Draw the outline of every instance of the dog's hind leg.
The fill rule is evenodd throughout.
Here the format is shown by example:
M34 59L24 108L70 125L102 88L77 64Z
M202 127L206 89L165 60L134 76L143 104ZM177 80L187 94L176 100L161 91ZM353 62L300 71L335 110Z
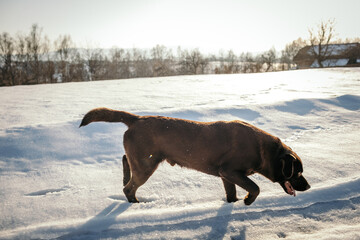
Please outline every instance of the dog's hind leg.
M224 187L226 192L227 202L229 202L229 203L238 201L238 199L236 195L236 189L235 184L231 183L225 179L223 178L221 178L223 182Z
M135 195L138 188L146 182L156 169L159 164L161 160L153 158L149 161L149 159L147 159L146 166L144 166L144 162L138 161L134 161L133 162L131 158L127 160L129 160L131 167L131 175L130 179L123 189L123 191L127 198L129 202L135 203L139 202ZM140 163L138 164L135 163Z
M130 170L129 163L128 163L126 155L124 155L122 159L123 165L123 186L124 186L129 182L130 178Z

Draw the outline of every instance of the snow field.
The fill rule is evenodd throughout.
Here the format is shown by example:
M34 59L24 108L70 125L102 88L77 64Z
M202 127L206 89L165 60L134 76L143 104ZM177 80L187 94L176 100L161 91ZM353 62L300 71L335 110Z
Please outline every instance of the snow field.
M264 239L360 239L360 219L359 129L360 123L360 68L294 71L262 74L186 76L144 79L137 79L0 88L0 235L0 239L27 239L31 238L48 239ZM94 123L84 128L78 128L82 116L91 109L100 106L129 111L143 115L163 115L203 121L243 119L279 137L300 155L304 164L304 174L313 188L293 198L284 193L279 184L273 183L258 174L251 177L260 187L261 192L257 200L249 208L240 201L232 204L226 203L224 190L220 179L191 170L163 163L149 180L136 192L141 204L129 204L122 192L122 137L126 128L123 124ZM239 198L247 195L243 189L237 188Z

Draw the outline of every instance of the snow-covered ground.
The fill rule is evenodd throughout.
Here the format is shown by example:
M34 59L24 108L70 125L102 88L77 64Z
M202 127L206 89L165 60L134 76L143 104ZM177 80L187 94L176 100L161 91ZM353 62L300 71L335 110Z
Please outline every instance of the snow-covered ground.
M0 239L216 239L360 239L360 68L338 68L322 70L305 70L260 74L185 76L28 86L2 87L0 92ZM101 106L124 110L143 115L156 114L205 121L243 119L279 137L302 157L304 165L304 174L313 188L294 197L285 194L280 186L258 175L251 177L260 186L261 192L257 200L250 206L245 206L242 201L230 204L225 201L225 193L220 179L191 170L163 163L150 179L138 191L137 196L142 203L132 204L127 202L122 192L122 137L126 128L124 124L94 123L84 128L78 128L82 116L90 109ZM238 187L238 197L242 197L247 193Z

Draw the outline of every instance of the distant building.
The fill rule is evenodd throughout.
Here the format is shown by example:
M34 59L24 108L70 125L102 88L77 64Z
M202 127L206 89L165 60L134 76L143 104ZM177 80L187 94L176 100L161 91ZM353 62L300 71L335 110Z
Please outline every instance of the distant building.
M324 57L325 60L321 61L323 67L331 67L360 66L360 43L350 43L348 44L331 44L322 46L323 51L327 46L327 53ZM319 46L305 46L304 48L300 49L296 56L293 59L299 69L312 68L316 68L321 67L313 52L319 52Z

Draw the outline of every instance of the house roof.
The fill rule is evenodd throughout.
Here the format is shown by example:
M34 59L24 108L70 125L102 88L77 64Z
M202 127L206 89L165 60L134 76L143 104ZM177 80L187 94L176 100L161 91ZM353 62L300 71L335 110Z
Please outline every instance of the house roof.
M334 44L324 45L322 49L323 52L326 47L327 47L330 54L329 58L334 59L340 59L349 58L353 57L360 58L360 43L349 43L347 44ZM299 50L299 51L295 57L294 58L294 62L304 60L314 59L314 56L313 51L317 52L318 54L319 50L319 46L318 45L313 47L311 46L306 46Z

